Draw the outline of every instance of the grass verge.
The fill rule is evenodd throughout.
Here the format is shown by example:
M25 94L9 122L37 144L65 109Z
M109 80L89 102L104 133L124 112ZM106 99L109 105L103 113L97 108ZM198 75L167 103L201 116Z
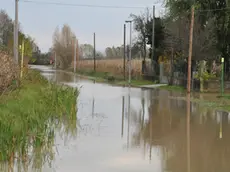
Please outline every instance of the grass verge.
M78 74L82 76L87 76L87 79L95 80L97 82L104 82L116 85L127 85L128 83L128 81L124 81L124 80L123 76L115 76L107 72L95 72L92 70L79 70L81 71L77 71L77 75ZM136 87L142 86L145 85L152 85L157 83L152 81L141 79L143 78L132 78L131 82L131 86Z
M215 100L209 101L211 100L207 100L195 98L191 98L190 101L194 103L198 103L198 104L203 106L212 108L213 109L219 110L226 111L230 112L230 100L223 97L221 98L219 98ZM171 99L184 100L186 101L188 99L185 97L170 97Z
M29 71L22 80L19 88L1 95L0 100L0 161L12 161L17 154L17 158L26 158L28 155L29 147L32 146L34 150L38 150L42 146L46 146L53 143L54 131L53 124L61 125L59 119L63 118L67 121L70 121L76 124L76 102L79 91L72 88L60 86L50 83L36 71Z
M183 92L187 90L183 87L181 86L173 86L168 85L164 86L161 86L157 88L171 91L174 91Z

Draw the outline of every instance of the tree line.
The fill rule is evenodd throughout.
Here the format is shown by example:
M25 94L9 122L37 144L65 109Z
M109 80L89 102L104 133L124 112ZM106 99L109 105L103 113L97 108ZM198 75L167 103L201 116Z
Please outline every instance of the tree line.
M195 11L193 35L192 68L193 71L197 71L197 77L201 80L208 79L212 77L218 77L218 71L216 66L220 63L220 58L223 57L225 62L225 69L226 78L229 78L230 62L230 53L229 49L230 43L230 11L228 7L229 0L217 0L213 1L207 0L200 0L194 1L190 0L186 1L166 0L164 4L166 10L165 14L160 17L155 17L155 26L154 30L155 34L154 47L154 55L152 60L156 63L163 60L172 61L173 65L173 70L181 71L186 77L187 69L187 63L189 47L189 42L191 19L191 8L194 7ZM131 14L131 17L134 21L134 30L138 33L137 44L141 50L143 59L151 57L152 48L149 48L149 53L146 53L146 45L152 46L152 23L153 17L149 9L146 9L145 11L138 15Z
M20 46L22 43L23 40L24 42L24 56L30 59L30 63L41 64L48 64L49 62L49 60L47 54L42 54L38 46L33 38L29 35L26 34L25 35L19 25L19 32L18 36L19 46L19 53L21 53ZM14 38L14 22L6 12L7 11L1 10L0 11L0 50L3 51L13 54Z

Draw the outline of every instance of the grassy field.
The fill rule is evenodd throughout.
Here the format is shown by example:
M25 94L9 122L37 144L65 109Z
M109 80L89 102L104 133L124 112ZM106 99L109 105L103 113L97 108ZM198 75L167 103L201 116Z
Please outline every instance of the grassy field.
M168 85L164 86L161 86L158 88L171 91L176 91L183 92L187 90L183 87L181 86L173 86Z
M31 145L34 150L41 150L41 147L46 147L53 144L54 130L52 126L56 123L58 119L64 118L72 123L67 126L76 128L76 103L78 91L74 89L60 86L50 83L36 71L29 71L22 80L19 88L16 89L3 94L0 97L0 161L9 161L9 164L12 164L15 157L20 158L25 160L28 159L28 149ZM60 121L57 125L61 125Z
M124 71L124 62L122 58L118 59L104 59L96 60L96 71L99 72L108 72L116 76L123 75ZM142 76L141 75L142 64L142 60L140 59L134 59L131 61L132 69L132 75L138 77ZM93 70L94 68L94 61L93 59L91 60L79 60L77 63L77 68L80 70ZM128 66L126 63L126 71L128 74Z
M128 75L126 80L127 81L125 81L123 76L119 75L114 75L110 73L106 72L95 72L92 70L79 70L78 69L77 74L84 76L87 76L88 79L91 79L96 81L97 82L105 82L110 83L116 85L127 85L128 83ZM131 86L137 87L140 86L145 85L149 85L156 84L156 83L152 81L146 80L140 78L138 79L132 78L131 81Z

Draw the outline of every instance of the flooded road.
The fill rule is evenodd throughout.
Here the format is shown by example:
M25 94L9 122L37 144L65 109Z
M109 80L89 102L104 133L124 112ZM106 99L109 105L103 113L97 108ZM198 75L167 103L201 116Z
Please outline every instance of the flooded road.
M187 102L183 100L169 99L178 93L163 90L117 87L105 84L95 83L91 81L80 79L70 74L55 71L48 67L40 66L31 67L37 68L49 79L75 87L80 88L80 94L78 98L77 127L69 130L57 129L55 132L55 144L52 148L54 151L54 158L50 159L50 166L47 159L43 160L46 163L40 164L40 171L45 172L93 172L164 172L224 172L230 171L230 165L228 161L230 157L230 122L228 113L215 111L211 109L189 101L187 110ZM31 172L36 170L31 168Z

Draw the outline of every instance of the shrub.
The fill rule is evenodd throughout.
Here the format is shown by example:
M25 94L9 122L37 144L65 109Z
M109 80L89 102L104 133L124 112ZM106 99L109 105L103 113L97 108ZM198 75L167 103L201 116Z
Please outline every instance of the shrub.
M2 92L8 88L12 83L18 79L19 69L15 63L14 63L13 59L8 53L1 51L0 52L0 92Z

